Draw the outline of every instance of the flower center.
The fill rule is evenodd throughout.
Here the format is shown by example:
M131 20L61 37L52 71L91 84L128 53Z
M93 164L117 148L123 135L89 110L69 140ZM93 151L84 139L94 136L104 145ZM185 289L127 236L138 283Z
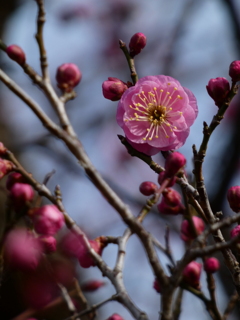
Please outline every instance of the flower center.
M171 106L178 100L183 98L179 95L176 95L178 89L175 86L171 94L168 90L158 89L154 86L153 91L148 92L147 94L143 91L137 95L140 101L141 102L134 102L133 105L135 106L130 105L129 107L134 110L134 117L125 118L124 121L129 121L148 122L149 126L146 130L146 135L141 139L146 140L151 140L155 138L159 138L159 131L161 130L164 134L167 139L170 133L178 128L171 123L175 120L173 118L183 114L179 111L173 112ZM170 85L170 83L167 84Z

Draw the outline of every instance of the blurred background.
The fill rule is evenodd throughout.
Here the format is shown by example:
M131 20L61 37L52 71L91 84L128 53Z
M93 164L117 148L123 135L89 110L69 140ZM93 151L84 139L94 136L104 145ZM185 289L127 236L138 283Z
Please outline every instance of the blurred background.
M157 176L139 159L131 158L116 136L123 133L116 123L115 118L117 103L106 100L102 95L102 83L109 77L116 77L126 82L131 80L126 61L118 44L118 38L127 43L135 32L143 32L147 37L147 46L135 60L139 78L148 75L166 74L178 79L183 86L189 88L197 98L200 113L192 128L186 143L180 150L186 157L188 162L186 169L190 178L192 169L192 145L200 146L202 136L202 121L210 122L217 109L213 101L207 94L206 87L210 78L224 77L228 78L228 69L231 62L240 59L240 2L236 0L157 0L103 0L50 0L45 3L47 21L44 30L45 43L47 50L52 83L59 93L55 81L56 70L59 65L70 62L77 64L84 75L80 84L76 89L77 98L67 103L67 111L77 133L93 163L112 187L131 208L136 215L145 200L138 189L141 182L147 180L157 182ZM56 172L50 180L48 186L52 191L57 183L61 186L64 204L67 210L91 239L103 234L117 236L124 232L125 227L118 215L106 202L85 175L72 155L68 153L64 145L49 135L34 114L0 82L0 141L4 142L9 149L13 151L28 170L41 182L53 168ZM240 139L239 123L240 119L239 97L236 96L224 120L214 133L209 144L208 152L204 167L205 181L214 211L223 210L224 215L232 215L231 210L225 202L226 192L229 187L240 183L239 171ZM37 7L35 1L25 0L0 0L0 36L7 45L16 44L23 48L27 57L27 62L40 72L38 49L35 39ZM158 320L159 296L152 287L154 279L143 249L134 235L130 240L127 249L124 280L130 296L139 307L148 313L150 319ZM51 118L57 121L56 115L41 91L35 87L17 64L7 58L4 52L0 52L0 66L37 101ZM144 224L159 240L163 242L166 222L171 226L171 244L175 259L180 259L185 247L179 240L178 234L181 218L167 219L154 212L146 218ZM0 305L4 315L1 319L12 319L29 307L25 302L19 301L19 292L10 272L6 272L6 276L3 281ZM210 319L202 303L188 293L184 293L181 319L189 319L194 312L195 319ZM234 290L227 269L223 266L217 277L217 293L220 309L224 310L230 296ZM122 306L116 303L108 303L98 311L97 319L104 320L116 311L127 320L134 319ZM106 279L107 285L97 291L86 296L90 303L100 302L115 292ZM81 282L91 279L101 279L101 275L97 268L84 269L77 267L77 274ZM104 251L103 258L113 267L116 257L116 247L111 245ZM5 213L5 196L3 191L1 197L1 218ZM153 159L163 165L162 155L156 155ZM240 315L236 312L228 319L238 319ZM64 319L58 315L49 319ZM202 282L205 289L205 277Z

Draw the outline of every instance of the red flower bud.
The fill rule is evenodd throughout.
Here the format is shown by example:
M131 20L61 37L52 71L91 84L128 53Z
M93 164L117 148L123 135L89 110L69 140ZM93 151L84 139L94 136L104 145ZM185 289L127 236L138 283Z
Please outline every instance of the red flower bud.
M12 171L14 166L13 163L7 160L1 159L0 157L0 179L4 177L6 175L11 171Z
M158 179L158 183L161 185L166 178L167 180L167 177L165 173L165 171L163 171L159 174ZM176 180L176 179L175 175L173 178L171 178L167 186L167 187L171 187L175 184Z
M186 241L186 242L191 240L195 238L195 236L194 232L191 228L191 226L188 220L184 220L182 221L181 230L181 236L182 240ZM196 216L193 216L192 219L197 235L199 235L203 232L205 227L202 219Z
M227 95L230 90L230 86L228 81L226 78L220 77L218 77L214 79L210 79L208 84L206 87L208 93L218 107L223 103Z
M6 154L7 149L1 141L0 143L0 156L2 156Z
M9 191L15 183L25 183L25 184L27 183L27 179L21 174L17 172L12 172L14 173L10 173L7 178L6 185L6 187Z
M24 64L26 59L25 54L21 47L20 47L16 45L11 45L7 47L6 50L7 55L13 60L17 62L18 64L22 65Z
M153 288L159 293L161 293L161 290L159 282L157 279L155 279L153 284Z
M88 292L92 292L97 290L103 286L107 285L106 284L106 282L98 280L91 280L89 281L88 281L82 284L81 287L82 291Z
M63 226L64 222L64 217L63 215L58 209L55 205L46 205L34 210L33 215L33 222L35 230L40 234L49 235L53 235L57 233L59 229Z
M116 101L120 100L121 97L125 91L128 87L125 83L117 78L109 77L108 80L104 81L102 85L102 89L103 95L106 99L108 99L112 101Z
M84 268L88 268L92 266L95 266L95 262L90 253L84 242L82 240L82 244L78 254L78 258L80 265ZM103 250L106 245L106 243L101 242L100 238L98 238L94 240L89 240L89 242L94 251L101 256Z
M231 230L231 234L230 232L231 238L234 238L240 234L240 225L237 226ZM239 237L238 243L240 243L240 239Z
M142 33L135 33L130 40L129 47L130 51L130 55L133 57L141 52L141 51L146 45L147 40L146 36Z
M227 199L232 210L237 213L240 212L240 186L234 186L230 188L227 193Z
M44 252L47 254L51 253L56 251L57 243L56 239L52 236L48 235L42 235L38 238L39 240L42 245Z
M10 190L10 197L12 200L15 208L19 209L20 207L25 205L27 202L31 202L33 200L34 196L34 191L31 185L23 183L15 183Z
M67 64L63 64L57 68L56 78L58 85L58 87L64 91L69 92L79 83L82 77L82 74L78 67L75 64L71 63L65 63Z
M209 257L211 258L207 258L204 262L204 269L206 272L211 274L212 273L216 272L220 267L220 265L219 260L213 257Z
M117 314L114 314L107 319L108 320L124 320L121 316Z
M233 61L230 65L229 70L229 74L232 79L233 82L237 82L240 81L240 60L235 60L237 61Z
M165 164L165 176L169 178L175 176L182 167L185 166L186 162L186 159L181 153L177 152L172 152L167 158Z
M201 264L194 261L192 261L184 268L183 273L183 280L193 287L199 289L199 283L201 272L202 266Z
M169 188L168 188L164 190L162 194L163 196L161 201L157 206L160 213L164 214L175 215L184 213L185 208L181 202L181 196L176 190Z
M140 192L144 195L147 196L154 194L154 193L157 189L158 188L156 184L152 182L148 181L145 181L144 183L143 181L139 187Z

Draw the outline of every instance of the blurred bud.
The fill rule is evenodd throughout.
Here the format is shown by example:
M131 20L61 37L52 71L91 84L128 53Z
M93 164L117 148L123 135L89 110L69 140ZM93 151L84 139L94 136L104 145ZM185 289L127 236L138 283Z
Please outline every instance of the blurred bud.
M184 268L183 273L183 280L193 287L199 289L200 287L200 283L199 283L201 272L202 266L201 264L194 261L192 261Z
M159 293L161 293L161 290L159 282L157 279L155 279L153 284L153 288Z
M0 179L2 178L10 172L12 171L14 166L13 163L7 160L5 160L1 158L0 159Z
M10 197L12 201L15 208L17 209L27 204L27 203L32 201L34 197L34 191L31 185L23 183L15 183L10 190Z
M229 70L229 75L232 79L233 82L237 82L240 81L240 60L235 60L237 61L233 61L230 65Z
M146 182L142 182L139 187L140 192L144 195L147 196L154 194L155 192L158 188L156 184L155 183L148 181L144 181Z
M19 64L22 65L24 64L26 59L25 54L21 47L20 47L16 45L11 45L6 48L6 52L10 59L14 60L15 61Z
M80 253L81 249L82 243L74 233L70 232L63 237L61 242L59 246L60 246L60 248L63 252L63 253L69 257L78 257Z
M240 186L234 186L230 188L227 193L227 199L232 210L237 213L240 212Z
M108 320L124 320L124 318L123 318L119 315L118 314L114 314L107 319Z
M102 287L106 285L106 282L99 280L92 280L88 281L82 284L81 287L82 291L88 292L92 292L97 290Z
M36 209L34 209L32 219L33 217L33 222L35 230L40 234L49 235L53 235L57 233L59 229L61 229L64 223L64 217L63 215L58 209L55 205L46 205Z
M230 90L230 86L228 81L226 78L220 77L218 77L214 79L210 79L206 88L209 95L214 101L216 106L220 107L227 95Z
M111 77L109 77L108 80L104 81L102 85L102 89L103 95L106 99L108 99L112 101L118 101L126 90L127 90L128 86L122 81L117 78Z
M235 237L239 236L240 232L240 225L237 226L231 230L231 234L230 232L231 238L235 238ZM240 239L239 237L238 243L240 243Z
M188 220L184 220L182 221L181 230L181 236L182 240L186 241L186 242L191 240L195 238L195 234L191 227L191 226ZM196 216L193 216L192 219L197 235L199 235L203 232L205 227L202 219Z
M7 178L6 185L6 187L9 191L15 183L27 183L27 181L25 177L20 173L16 172L13 172L9 174Z
M2 156L6 154L7 149L1 141L0 143L0 156Z
M177 152L172 152L167 158L165 164L165 176L169 178L170 178L176 175L181 168L186 165L186 159L181 153Z
M147 40L146 36L142 33L135 33L130 40L129 47L130 51L130 55L133 57L141 52L141 51L146 45Z
M94 260L91 255L87 247L83 241L82 242L82 246L79 248L81 249L79 253L78 258L80 265L84 268L88 268L96 265ZM101 238L97 238L94 240L89 240L89 242L92 248L97 254L101 256L103 250L106 245L106 243L104 243L101 241L98 240Z
M69 92L79 83L82 77L82 74L78 67L75 64L71 63L65 63L67 64L63 64L57 68L56 78L58 85L58 87L64 91Z
M220 267L220 265L219 260L213 257L209 257L211 258L207 258L204 262L204 269L206 272L211 274L212 273L216 272Z
M160 203L157 206L160 213L165 214L173 215L182 214L184 213L185 208L181 202L181 196L176 190L169 188L168 188L163 191L162 196L163 196Z
M37 238L35 238L24 229L16 229L11 231L7 236L4 243L5 251L6 258L11 266L18 268L22 270L35 270L37 267L41 258L42 248Z
M163 181L167 179L167 177L165 173L165 171L164 171L160 172L160 173L158 177L158 182L160 185L164 182ZM171 178L167 186L165 187L171 187L175 184L176 180L176 177L174 176L175 177Z
M51 253L56 251L57 243L56 239L52 236L48 235L42 235L38 238L39 240L42 245L44 252L47 254Z

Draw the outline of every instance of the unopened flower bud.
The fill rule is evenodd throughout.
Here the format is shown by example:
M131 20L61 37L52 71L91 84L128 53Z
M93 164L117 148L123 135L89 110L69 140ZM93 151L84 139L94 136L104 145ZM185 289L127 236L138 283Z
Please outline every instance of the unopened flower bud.
M39 240L42 245L44 252L47 254L51 253L56 251L57 243L56 239L52 236L48 235L42 235L38 238Z
M156 184L152 182L148 181L145 181L144 183L143 181L139 187L139 190L143 195L148 196L154 194L154 193L157 189L158 188Z
M201 272L202 266L201 264L194 261L192 261L184 268L183 273L183 280L193 287L199 289L200 285L199 283Z
M6 185L6 187L9 191L15 183L23 183L27 184L28 181L27 180L21 173L17 172L13 172L9 174L7 178Z
M230 65L229 70L229 74L232 79L233 82L237 82L240 81L240 60L235 60L237 61L233 61Z
M108 320L124 320L124 318L123 318L119 315L118 314L114 314L107 319Z
M106 282L99 280L92 280L88 281L82 284L81 287L82 291L88 292L92 292L97 290L102 287L106 285Z
M34 210L33 217L33 222L35 230L40 234L49 235L53 235L57 233L59 229L63 226L64 222L64 217L63 215L58 209L55 205L46 205Z
M165 164L165 176L169 178L170 178L176 175L181 168L186 165L186 159L181 153L177 152L172 152L167 158Z
M78 254L78 258L80 265L84 268L88 268L96 265L94 260L91 255L87 247L83 241L82 240L82 245ZM92 248L97 254L101 256L103 250L106 245L107 244L100 241L99 242L99 238L98 238L94 240L89 240L89 242Z
M41 256L42 248L37 238L35 238L24 229L18 229L10 231L5 240L5 252L6 258L10 265L16 268L23 270L35 270L39 263Z
M163 192L162 194L163 196L160 203L157 206L160 213L165 214L173 215L182 214L184 213L185 208L181 202L181 195L175 190L170 188L166 188Z
M56 78L58 85L58 87L64 91L69 92L76 86L77 86L80 81L82 77L82 74L78 67L75 64L71 63L65 63L67 64L63 64L57 68Z
M141 51L146 45L147 40L146 36L142 33L135 33L130 40L129 47L130 51L130 55L133 57L141 52Z
M226 78L220 77L218 77L214 79L210 79L207 86L206 87L208 93L210 97L214 100L215 104L219 107L224 101L227 95L230 90L230 86L228 81Z
M196 237L195 234L194 230L192 230L191 225L188 220L184 220L182 221L181 230L181 236L182 240L186 241L186 242L191 240L195 238ZM193 216L192 219L194 227L195 225L195 230L197 234L198 235L199 235L203 232L205 227L202 219L196 216Z
M2 156L6 154L7 149L1 141L0 143L0 156Z
M240 212L240 186L234 186L230 188L227 193L227 199L232 210L237 213Z
M126 90L127 90L128 86L122 81L117 78L111 77L109 77L108 80L104 81L102 85L102 89L103 95L106 99L108 99L112 101L118 101Z
M7 160L3 159L0 158L0 179L4 177L6 175L13 170L14 166L13 163Z
M213 257L209 257L211 258L207 258L204 262L204 269L206 272L212 274L210 273L215 273L220 267L220 265L219 260Z
M20 47L16 45L11 45L6 48L6 52L7 54L10 58L11 59L15 61L19 64L22 65L24 64L26 59L25 54L21 47Z
M153 288L159 293L161 293L161 290L159 282L157 279L155 279L153 284Z
M240 225L239 225L235 227L231 230L230 236L231 234L231 238L235 238L235 237L239 236L240 232ZM240 243L240 239L239 237L238 243Z
M15 208L18 208L25 205L27 203L32 201L34 197L34 191L31 185L23 183L15 183L10 190L10 197L13 202Z
M165 173L165 171L163 171L159 174L158 179L158 183L161 185L163 182L164 181L168 178L167 177ZM169 181L168 185L165 187L169 187L168 188L173 186L174 185L176 181L176 177L174 177L176 176L172 177Z

